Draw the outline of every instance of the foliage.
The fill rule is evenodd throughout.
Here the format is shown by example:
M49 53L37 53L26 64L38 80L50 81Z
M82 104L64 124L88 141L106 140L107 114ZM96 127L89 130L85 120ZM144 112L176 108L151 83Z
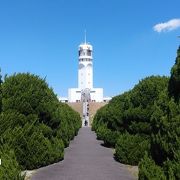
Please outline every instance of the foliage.
M70 107L66 104L60 104L61 109L60 107L58 111L58 112L60 119L61 119L59 128L57 130L57 137L62 139L64 143L64 144L66 148L69 144L70 140L72 140L75 135L77 135L78 131L81 126L80 116L77 112L73 111L71 107Z
M180 48L179 46L175 63L171 70L171 75L170 79L165 77L155 76L148 77L139 82L133 89L123 94L113 98L109 103L109 104L99 110L95 116L93 124L93 128L97 133L100 138L102 136L104 141L108 139L106 135L108 131L118 131L120 134L116 144L116 152L115 156L118 161L129 164L139 164L139 179L146 180L160 179L164 180L169 179L173 180L180 179L180 171L179 173L180 165ZM142 158L146 150L147 152L143 159Z
M148 157L147 153L146 153L143 159L140 161L139 166L139 180L167 180L167 178L166 178L164 173L161 167L156 165L154 161L150 158Z
M98 110L94 118L92 129L97 132L97 136L104 140L105 143L109 137L108 132L117 132L117 140L115 137L115 146L116 150L115 157L120 162L133 165L137 165L139 162L139 179L153 180L160 179L164 180L169 179L173 180L180 179L180 174L179 172L180 166L180 105L179 97L180 92L179 88L180 86L179 82L180 66L180 49L178 49L178 55L175 64L172 69L170 79L166 77L154 76L148 77L142 80L131 90L121 95L114 97L109 103L109 104ZM145 152L149 152L145 155L144 157Z
M114 147L119 136L119 135L118 131L111 131L111 130L106 127L108 126L102 125L100 127L99 125L96 131L97 137L97 139L102 140L104 141L104 145L108 147Z
M54 116L55 113L57 109L59 103L57 98L52 89L50 89L45 81L37 76L29 74L30 73L24 74L19 74L21 73L8 77L5 78L5 82L2 85L3 97L2 101L3 105L3 110L4 112L10 109L15 110L24 115L35 114L38 116L40 122L42 122L53 128L57 126L58 124L58 120Z
M179 100L180 96L180 45L177 51L177 57L174 65L171 70L171 76L170 78L168 90L169 90L169 95L175 98L177 102Z
M161 100L156 102L154 112L151 118L152 132L151 150L152 156L156 163L160 165L162 165L167 159L171 160L175 159L175 152L179 151L180 145L180 120L179 122L180 116L180 109L179 104L176 104L173 99L168 100L168 95L163 95L164 99L163 100L161 95Z
M117 131L112 131L109 129L107 129L104 139L104 144L109 147L115 147L117 141L119 137L119 132Z
M149 151L150 145L150 138L152 130L151 121L151 117L154 111L154 105L155 101L159 98L159 94L167 87L168 81L168 77L152 76L146 78L142 80L131 90L121 95L115 97L105 106L98 110L94 118L93 123L92 129L96 131L98 138L104 140L104 143L108 145L116 148L116 153L115 155L117 160L129 164L137 164L144 155L145 151Z
M125 133L121 135L120 135L117 141L116 148L115 158L119 161L126 164L137 165L138 163L144 155L146 151L149 151L149 140L142 137L138 135L130 135L129 133Z
M0 179L4 180L8 180L12 179L17 180L23 180L24 178L25 177L21 176L21 170L19 165L17 161L14 153L13 150L9 149L10 148L6 145L4 145L0 147L0 156L1 160L0 171Z
M2 88L1 87L2 81L1 68L0 71L0 113L2 110Z
M173 180L180 179L180 170L179 172L180 166L180 158L179 160L180 156L179 155L175 154L178 156L179 156L179 158L174 159L176 160L171 161L169 160L164 163L163 168L164 171L167 178L168 179Z
M154 102L158 97L159 94L166 86L167 88L168 78L164 77L156 76L150 76L152 77L148 77L141 81L130 91L123 94L115 97L110 101L108 105L105 106L98 111L97 112L94 118L93 124L93 128L95 131L97 127L102 124L106 124L109 129L123 133L127 131L131 134L148 134L148 136L151 132L150 121L151 114L153 113L153 106Z
M177 57L174 65L171 70L171 76L169 80L168 87L163 90L159 95L156 101L154 102L153 111L150 122L152 132L151 135L151 144L150 152L149 156L152 157L153 165L151 166L160 168L165 177L164 179L172 179L170 180L180 179L180 171L179 173L180 165L180 100L179 102L180 94L180 47L177 52ZM140 163L140 172L144 173L149 172L150 174L151 169L148 164L148 159L146 158L143 162L147 164L144 168Z
M47 165L58 161L63 159L64 155L64 145L67 146L69 142L77 133L81 125L80 115L72 110L68 105L60 103L57 97L52 90L44 80L37 76L28 73L24 74L19 73L6 78L2 84L2 112L0 116L0 130L1 140L0 145L7 144L10 150L13 150L15 154L17 160L22 169L32 169Z

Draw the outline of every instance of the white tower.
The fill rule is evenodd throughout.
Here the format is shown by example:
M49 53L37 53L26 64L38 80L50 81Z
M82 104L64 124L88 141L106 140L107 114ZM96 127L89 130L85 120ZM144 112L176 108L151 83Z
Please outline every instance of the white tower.
M70 88L68 91L68 102L84 102L88 103L89 101L94 102L103 102L103 89L101 88L94 88L93 85L93 46L86 42L86 33L85 35L85 39L84 43L80 44L78 50L79 54L78 59L78 88ZM88 110L87 112L84 114L88 114ZM87 104L86 107L88 106Z
M80 43L79 50L79 60L78 77L78 88L82 90L87 89L92 89L93 87L93 66L92 59L93 61L92 53L93 49L91 45L88 42L87 44L85 39L85 42L81 44Z

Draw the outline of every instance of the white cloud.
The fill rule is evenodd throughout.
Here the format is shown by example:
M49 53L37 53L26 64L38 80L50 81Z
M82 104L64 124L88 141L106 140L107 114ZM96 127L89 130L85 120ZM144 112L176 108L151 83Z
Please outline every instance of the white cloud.
M178 28L180 28L180 19L172 19L166 22L157 24L153 27L154 31L161 33L159 32L165 32L174 30Z

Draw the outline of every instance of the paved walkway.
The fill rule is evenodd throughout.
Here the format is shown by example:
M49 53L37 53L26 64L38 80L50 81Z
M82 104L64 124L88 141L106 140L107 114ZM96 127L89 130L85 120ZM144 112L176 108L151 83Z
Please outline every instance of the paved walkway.
M85 127L80 129L78 136L71 142L69 147L65 150L65 157L63 161L54 164L40 169L33 175L32 180L133 180L135 179L125 167L125 166L117 162L113 158L113 154L112 149L101 146L102 141L97 141L95 133L90 130L90 128Z

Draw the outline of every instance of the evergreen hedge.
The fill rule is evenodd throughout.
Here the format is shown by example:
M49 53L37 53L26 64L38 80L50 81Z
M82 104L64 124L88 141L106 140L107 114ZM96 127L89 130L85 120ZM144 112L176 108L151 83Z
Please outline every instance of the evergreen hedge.
M0 171L0 179L3 180L23 180L24 178L25 177L21 175L21 170L19 165L16 159L16 157L13 150L8 147L8 146L4 144L4 145L0 147L0 156L1 160Z
M154 105L155 101L159 98L159 94L167 87L168 81L168 77L152 76L146 78L142 80L131 90L121 95L115 97L105 106L98 110L94 118L93 123L92 129L96 131L98 138L104 140L104 143L108 146L115 147L116 152L115 156L117 160L124 163L133 165L137 165L138 163L144 155L145 151L150 151L150 139L152 130L151 121L151 117L154 111Z
M156 165L154 161L150 158L148 157L147 153L146 153L143 159L140 161L139 166L139 178L137 179L142 180L167 180L163 171L161 167Z
M6 76L1 86L2 102L2 111L0 115L0 145L2 146L5 144L14 154L17 164L14 164L14 168L19 172L19 166L21 170L25 169L33 169L53 163L63 159L64 155L64 149L78 132L78 131L81 126L81 120L80 115L67 105L59 102L57 97L45 81L38 76L28 73L19 73L11 76ZM1 158L4 158L3 153Z
M142 158L143 158L146 151L149 151L150 147L149 146L149 139L145 139L145 138L138 135L130 135L129 133L125 133L121 135L120 135L117 141L115 149L116 149L115 156L116 159L121 162L125 164L135 165L139 165L138 164Z
M148 77L139 82L133 89L121 95L114 97L109 103L109 104L97 111L93 123L93 128L97 133L99 137L103 137L105 142L108 139L106 135L108 131L118 132L118 136L116 146L116 152L115 156L118 161L125 163L134 165L139 163L139 180L173 180L180 179L180 101L180 46L177 52L177 57L174 65L171 70L171 74L170 78L157 76ZM107 127L100 131L101 127Z

